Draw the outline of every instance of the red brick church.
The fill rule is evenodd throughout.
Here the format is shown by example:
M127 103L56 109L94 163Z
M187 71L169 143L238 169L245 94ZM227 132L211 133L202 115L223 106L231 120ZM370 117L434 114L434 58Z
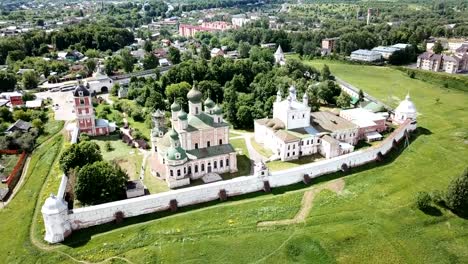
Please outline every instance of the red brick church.
M80 133L84 133L92 136L107 135L115 130L115 124L109 123L109 121L105 119L96 119L92 102L91 92L80 82L73 92L74 100L74 109L77 119L76 127L77 127Z

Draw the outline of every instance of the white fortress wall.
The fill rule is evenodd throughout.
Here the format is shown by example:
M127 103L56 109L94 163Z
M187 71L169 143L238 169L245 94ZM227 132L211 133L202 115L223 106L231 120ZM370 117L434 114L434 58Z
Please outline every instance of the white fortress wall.
M219 199L219 193L223 188L228 196L234 196L259 191L263 189L263 182L257 176L245 176L230 180L217 182L209 184L186 188L178 190L145 196L119 201L93 206L86 207L73 210L73 213L69 214L69 220L73 229L75 230L113 221L115 218L115 213L121 211L125 217L129 217L161 211L169 209L171 200L176 200L179 207L211 201Z
M125 217L131 217L170 209L170 200L176 200L178 207L186 206L220 199L219 194L221 190L225 190L228 197L260 191L264 189L264 181L268 180L270 187L279 187L297 183L303 181L304 174L308 174L310 178L315 178L322 175L338 171L342 169L342 165L345 164L349 167L358 166L373 161L377 158L379 152L385 154L391 150L394 140L399 141L404 137L406 130L412 130L411 122L409 120L403 124L379 145L345 155L300 166L300 167L270 173L270 175L263 178L257 175L249 176L244 176L233 179L156 194L103 204L75 209L63 217L55 215L56 220L44 223L52 230L60 230L60 225L70 224L73 230L84 228L113 221L117 212L122 212ZM63 236L59 231L52 231Z

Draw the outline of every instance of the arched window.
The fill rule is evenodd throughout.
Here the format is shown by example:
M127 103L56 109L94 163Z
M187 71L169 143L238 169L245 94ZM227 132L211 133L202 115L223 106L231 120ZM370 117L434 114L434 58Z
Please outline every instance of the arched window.
M210 147L210 141L207 141L207 147Z
M197 116L199 112L198 107L195 107L195 113Z
M217 167L217 161L214 161L214 169L218 168Z
M180 176L181 174L181 172L179 168L177 171L177 176Z
M172 178L173 174L173 170L170 170L170 175Z
M222 139L219 139L219 145L220 145L224 144L222 143Z
M195 143L195 149L198 149L198 143Z
M195 165L194 169L195 173L198 173L198 165Z
M201 171L204 172L205 171L205 167L204 164L201 164Z

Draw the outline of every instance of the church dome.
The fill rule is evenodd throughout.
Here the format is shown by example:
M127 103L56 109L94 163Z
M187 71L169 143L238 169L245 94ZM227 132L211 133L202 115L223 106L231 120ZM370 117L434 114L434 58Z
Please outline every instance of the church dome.
M181 110L181 108L179 104L175 101L174 102L171 106L171 109L173 112L177 112Z
M178 133L173 129L171 129L171 131L169 133L170 138L174 140L178 140L179 138Z
M76 87L73 93L73 94L75 97L82 96L90 96L90 91L81 83L79 83ZM79 93L81 92L82 94Z
M409 94L408 94L405 99L405 100L402 101L396 109L395 112L406 113L414 113L414 115L417 111L416 108L414 104L411 100Z
M194 84L192 88L188 93L187 95L187 99L192 103L200 103L200 102L202 98L202 94L197 88L195 84Z
M183 160L187 158L187 156L185 150L180 147L169 147L167 150L166 154L166 158L169 160L175 161L176 160Z
M63 211L68 210L68 209L67 205L55 196L52 194L47 198L41 210L44 213L58 213Z
M179 112L178 117L181 121L182 120L187 120L187 114L183 109Z
M211 107L212 109L215 105L215 104L211 98L207 98L204 103L205 106L210 109Z
M213 110L213 114L217 115L221 115L222 114L222 110L221 108L217 103Z

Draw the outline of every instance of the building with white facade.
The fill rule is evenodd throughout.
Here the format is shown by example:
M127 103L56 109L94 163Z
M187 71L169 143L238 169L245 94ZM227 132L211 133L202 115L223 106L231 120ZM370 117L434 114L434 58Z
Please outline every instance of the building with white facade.
M237 14L232 16L231 22L233 26L242 27L248 23L252 22L251 21L245 14Z
M202 94L194 85L187 95L189 103L189 110L187 114L178 103L174 102L171 106L171 122L172 128L167 129L165 125L165 116L163 111L156 111L153 115L153 121L152 138L154 153L152 160L152 169L154 174L161 178L166 180L170 188L174 188L190 184L190 181L201 178L206 175L213 173L219 174L226 173L233 173L237 171L237 165L236 152L229 142L229 124L225 122L223 118L222 109L209 98L202 103Z
M401 49L393 47L391 47L379 46L374 48L371 50L380 53L384 59L388 60L393 53Z
M358 49L360 50L353 51L351 54L350 59L353 60L358 61L371 62L380 61L382 58L382 54L376 51L367 50L363 49Z
M275 63L282 66L286 64L286 61L284 53L281 47L281 45L279 45L274 55L275 61Z
M267 118L255 120L254 124L255 132L255 140L263 145L274 153L274 158L284 161L298 159L299 157L319 153L328 158L351 152L354 148L353 145L357 144L358 127L350 122L329 112L315 112L311 113L311 109L308 105L308 99L307 94L303 94L302 101L298 101L295 87L291 86L289 90L289 95L284 101L279 90L276 101L273 106L273 118Z
M340 116L358 126L358 140L364 139L368 141L380 140L383 137L380 133L385 131L387 129L386 122L386 115L375 113L363 108L356 108L352 109L340 110Z
M407 94L405 98L399 105L395 110L393 115L392 118L394 124L403 124L406 120L410 119L411 120L416 121L417 117L417 110L414 104L411 99L409 94Z

